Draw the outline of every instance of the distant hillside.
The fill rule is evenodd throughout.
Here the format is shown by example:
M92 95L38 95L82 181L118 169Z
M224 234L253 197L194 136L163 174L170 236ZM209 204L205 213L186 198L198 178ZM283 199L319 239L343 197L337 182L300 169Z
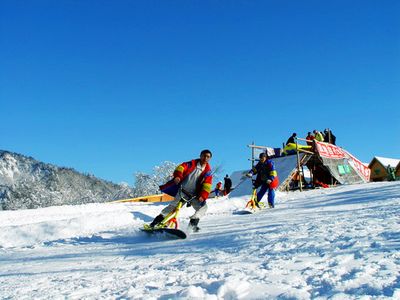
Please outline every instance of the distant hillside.
M128 185L121 185L99 179L91 175L84 175L70 168L59 167L41 162L29 157L11 152L0 150L0 210L7 210L30 209L58 205L71 205L98 202L103 202L130 197L133 195L133 191Z

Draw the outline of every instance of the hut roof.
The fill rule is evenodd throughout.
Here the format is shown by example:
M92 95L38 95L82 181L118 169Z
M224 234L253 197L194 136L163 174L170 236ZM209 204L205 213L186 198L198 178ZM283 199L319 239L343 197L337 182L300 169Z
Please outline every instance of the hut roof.
M375 156L373 160L372 160L369 165L370 167L374 160L375 159L380 163L386 168L390 165L391 167L395 167L399 165L400 161L400 159L398 159L388 158Z

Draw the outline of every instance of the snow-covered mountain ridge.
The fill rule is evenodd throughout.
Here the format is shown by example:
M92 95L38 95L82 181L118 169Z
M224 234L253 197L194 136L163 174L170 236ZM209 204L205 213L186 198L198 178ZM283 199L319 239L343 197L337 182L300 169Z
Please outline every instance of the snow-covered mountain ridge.
M54 165L44 163L23 155L7 151L0 150L0 210L15 210L20 209L45 207L59 205L80 204L98 202L102 202L129 197L133 194L132 190L129 186L116 184L95 177L91 175L84 175L70 168L58 167Z

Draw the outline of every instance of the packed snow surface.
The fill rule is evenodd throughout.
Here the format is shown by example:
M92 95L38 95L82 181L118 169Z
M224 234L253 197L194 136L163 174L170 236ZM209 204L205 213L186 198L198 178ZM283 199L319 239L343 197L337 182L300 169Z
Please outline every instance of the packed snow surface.
M190 234L187 240L174 239L163 234L151 236L140 230L144 223L152 220L166 204L135 203L123 204L91 204L76 206L64 206L22 211L0 211L0 299L276 299L400 299L400 183L371 183L302 192L278 193L276 208L264 210L252 215L240 215L249 197L209 199L209 213L200 222L201 232ZM181 213L181 228L186 231L189 217L194 209L185 207Z

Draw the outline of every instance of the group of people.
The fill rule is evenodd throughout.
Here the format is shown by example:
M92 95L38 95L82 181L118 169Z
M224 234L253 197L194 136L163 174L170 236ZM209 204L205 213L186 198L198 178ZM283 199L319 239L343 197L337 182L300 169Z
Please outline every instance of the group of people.
M222 187L222 181L220 181L217 183L213 192L214 192L216 197L218 198L220 196L225 196L229 194L231 190L232 186L232 180L230 179L228 174L226 174L226 175L224 178L224 184Z
M174 200L159 213L149 225L153 228L163 221L164 217L175 209L182 197L182 190L186 193L194 196L191 205L196 212L190 218L189 227L195 232L199 230L198 224L200 220L207 212L207 200L211 191L213 174L209 162L213 156L209 149L201 151L199 158L184 162L177 166L173 173L173 178L164 185L160 186L160 190L164 193L173 196ZM273 161L269 159L268 155L264 152L259 155L259 162L245 175L248 177L256 176L253 184L256 189L260 188L257 194L257 198L259 202L268 190L268 203L270 208L275 207L275 188L279 185L278 176ZM232 186L232 182L228 175L224 179L225 183L224 188L224 193L228 194L231 190Z
M321 132L317 130L313 130L313 133L309 132L308 132L306 137L307 143L307 144L311 146L314 139L317 141L329 143L335 145L336 145L336 137L332 132L330 129L326 129L322 132Z
M306 137L307 143L307 145L312 146L313 142L312 141L314 140L322 142L330 143L331 144L336 145L336 137L332 132L331 130L327 128L322 132L321 132L317 130L313 130L313 132L308 132ZM286 145L292 144L296 144L297 133L293 133L288 139L286 143Z
M148 226L154 227L163 221L164 217L175 209L182 197L182 190L194 196L191 205L196 212L190 217L189 227L194 231L199 231L198 225L201 217L205 215L207 211L207 206L206 202L212 189L212 182L213 174L209 162L213 156L209 149L201 151L199 158L184 162L177 166L173 174L173 178L165 184L159 187L163 193L173 196L174 200L167 206L154 219ZM267 193L268 197L268 205L271 209L275 207L275 190L279 183L278 175L273 162L265 151L259 155L259 162L245 175L250 178L257 176L253 182L253 187L258 190L257 195L258 202L262 200L263 196ZM307 143L312 143L313 140L327 142L335 145L337 139L329 129L325 129L323 133L315 129L312 135L310 131L306 137ZM224 186L222 189L222 181L218 182L214 191L216 196L229 194L232 188L232 182L227 174L224 179ZM286 142L287 145L296 143L297 134L293 133Z

